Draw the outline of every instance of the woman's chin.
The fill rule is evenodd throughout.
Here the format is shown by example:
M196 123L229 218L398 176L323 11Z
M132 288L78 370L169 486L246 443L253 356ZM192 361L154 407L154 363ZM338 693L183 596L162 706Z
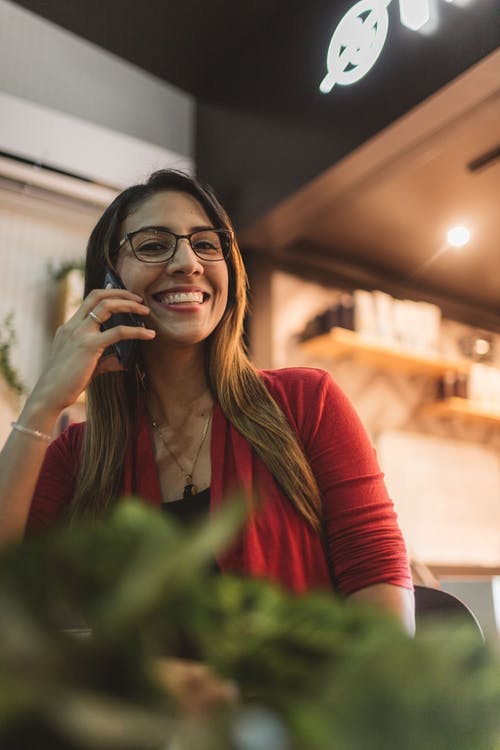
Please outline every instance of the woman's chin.
M198 333L192 330L184 332L179 331L175 332L162 330L157 328L157 334L154 340L150 342L146 342L146 346L151 351L159 352L160 350L171 349L179 350L192 348L203 347L208 337L204 334L200 332Z

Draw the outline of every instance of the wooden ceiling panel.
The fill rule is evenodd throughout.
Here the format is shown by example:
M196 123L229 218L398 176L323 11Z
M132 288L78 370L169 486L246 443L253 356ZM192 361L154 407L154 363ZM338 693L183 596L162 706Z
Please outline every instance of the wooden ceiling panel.
M480 169L471 172L469 164L488 151L493 154L500 144L500 76L492 75L500 70L500 52L497 52L449 86L297 192L244 233L243 240L251 247L272 247L285 257L287 250L299 242L302 248L308 243L327 260L338 260L375 271L382 282L384 278L408 288L437 290L442 294L471 304L500 319L500 159L498 155ZM449 248L446 238L447 230L456 225L466 225L471 231L471 243L460 249Z

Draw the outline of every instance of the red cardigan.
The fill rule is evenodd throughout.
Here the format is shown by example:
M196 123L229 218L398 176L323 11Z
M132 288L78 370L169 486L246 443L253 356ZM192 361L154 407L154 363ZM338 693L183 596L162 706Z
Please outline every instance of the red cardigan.
M211 510L216 508L240 488L250 497L255 490L264 501L258 512L250 517L238 542L217 560L223 572L243 572L277 581L295 591L332 586L331 569L335 588L344 595L373 584L384 582L411 588L411 578L405 546L391 501L388 496L373 448L351 403L326 372L303 367L261 372L267 387L298 434L321 491L326 532L326 544L331 565L328 565L322 540L297 513L264 464L256 455L246 440L226 418L217 403L214 409L211 443ZM28 520L27 533L49 527L62 517L64 507L72 498L85 423L73 424L49 446L35 491ZM123 495L135 494L151 505L161 507L161 494L150 429L144 412L138 414L136 438L129 447L122 484Z

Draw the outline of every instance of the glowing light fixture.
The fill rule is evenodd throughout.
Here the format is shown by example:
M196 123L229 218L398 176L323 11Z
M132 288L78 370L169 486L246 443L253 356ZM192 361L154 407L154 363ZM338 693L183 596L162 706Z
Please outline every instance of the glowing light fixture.
M457 248L465 246L469 242L471 235L470 231L467 227L463 226L457 226L450 229L447 234L447 239L450 246Z
M383 48L387 37L389 21L387 8L392 0L360 0L347 11L334 31L328 48L326 66L328 71L318 87L322 93L329 93L336 84L347 86L359 81L373 67ZM436 15L435 0L398 0L402 25L413 31L429 28L431 19ZM456 0L444 0L450 4Z
M335 84L350 85L358 81L371 69L381 52L387 37L388 25L387 6L391 0L362 0L357 3L347 12L338 25L331 39L327 54L327 74L320 84L320 92L329 93Z
M430 19L430 13L429 0L421 0L417 2L414 0L400 0L399 4L400 8L400 18L403 25L412 30L416 31L422 28Z

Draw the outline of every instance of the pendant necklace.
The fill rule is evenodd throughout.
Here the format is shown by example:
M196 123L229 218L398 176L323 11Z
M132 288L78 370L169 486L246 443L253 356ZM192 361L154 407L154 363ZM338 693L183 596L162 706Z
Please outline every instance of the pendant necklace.
M186 471L168 445L162 433L160 425L151 417L152 430L157 433L166 450L177 465L184 477L185 483L183 494L183 499L187 499L197 494L198 490L197 485L193 484L193 474L203 445L205 440L212 415L212 410L211 408L203 428L200 442L194 459L191 468L190 473Z

